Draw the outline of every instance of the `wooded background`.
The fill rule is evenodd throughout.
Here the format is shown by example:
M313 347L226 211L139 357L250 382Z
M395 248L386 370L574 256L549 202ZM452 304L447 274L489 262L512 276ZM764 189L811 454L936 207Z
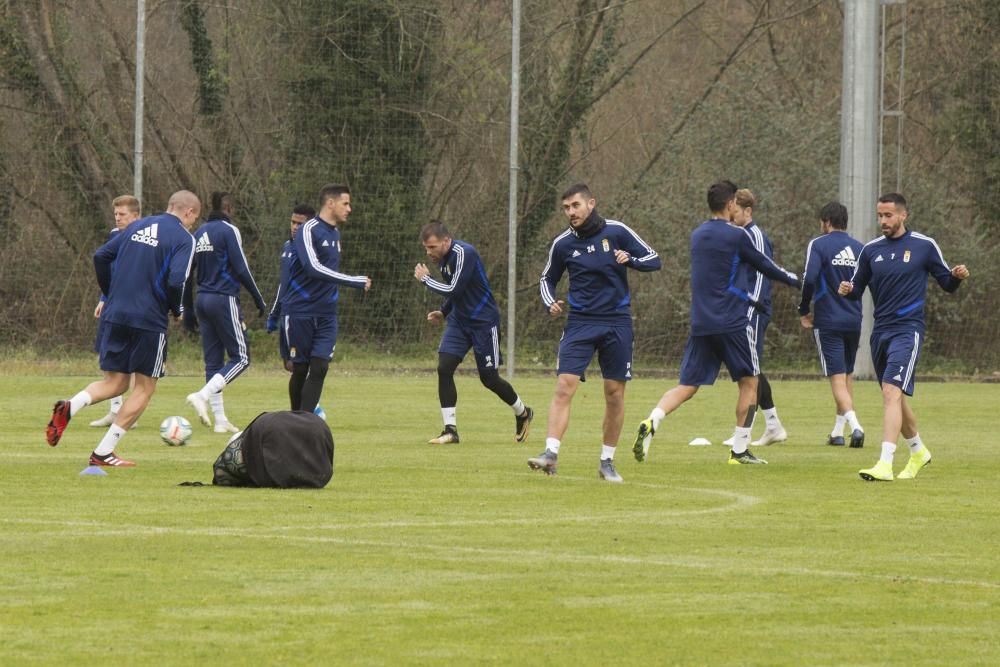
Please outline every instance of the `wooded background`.
M344 270L374 278L368 296L347 289L341 304L342 337L389 354L432 346L440 332L423 321L436 302L411 276L423 255L416 232L434 217L480 249L502 308L506 300L510 5L499 0L147 0L144 214L162 211L169 194L183 186L206 198L214 189L234 192L247 255L267 300L275 293L279 252L293 204L310 203L325 182L347 182L356 208L344 232ZM705 190L712 181L729 177L761 199L755 217L774 242L779 263L801 271L807 241L819 233L816 211L838 193L842 14L838 0L523 0L520 186L518 200L518 348L538 364L553 359L562 322L550 322L541 307L536 287L550 239L565 225L556 197L564 187L580 180L592 185L602 214L631 225L661 253L665 269L654 274L632 274L638 358L653 366L677 368L688 328L688 235L705 216ZM111 199L132 189L136 4L123 0L0 0L0 347L84 350L92 343L97 292L91 257L112 226ZM987 376L1000 370L997 220L1000 212L1000 3L990 0L913 0L888 12L886 72L895 76L906 19L902 189L911 204L909 227L936 237L949 263L967 263L973 278L954 296L930 288L925 359L938 370ZM798 326L795 291L775 286L775 314L768 338L769 366L812 368L814 345ZM894 124L888 123L883 191L895 189ZM870 238L877 235L873 201Z

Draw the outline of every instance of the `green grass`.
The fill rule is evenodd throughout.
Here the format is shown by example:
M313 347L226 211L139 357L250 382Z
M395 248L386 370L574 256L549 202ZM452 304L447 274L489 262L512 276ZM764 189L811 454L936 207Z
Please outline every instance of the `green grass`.
M81 412L55 450L44 445L43 431L53 400L82 388L86 378L7 375L0 386L3 469L0 475L0 662L7 664L693 664L697 665L996 664L1000 659L1000 564L997 560L1000 486L995 417L1000 385L919 383L915 407L935 462L914 481L877 484L860 482L855 471L876 461L881 400L873 383L857 384L857 405L871 442L863 451L822 446L832 419L832 402L825 382L776 382L775 395L791 441L765 449L769 467L727 467L725 447L687 447L696 435L719 442L731 433L735 388L727 381L705 390L664 423L647 463L635 464L629 452L632 431L670 382L639 379L628 386L626 427L617 461L626 484L610 485L596 480L603 402L599 381L582 385L560 456L560 476L550 479L528 470L524 459L541 451L553 377L523 377L514 384L539 413L528 446L512 443L512 414L471 377L459 377L461 445L443 448L423 444L440 430L434 375L348 374L334 364L323 399L336 439L336 475L320 492L177 487L179 481L211 479L211 465L227 440L200 427L187 448L160 445L156 426L169 414L191 415L182 398L199 384L198 376L164 378L140 427L125 438L118 451L140 465L99 478L78 476L101 433L85 424L103 413L103 405ZM237 424L286 405L284 377L254 368L226 392L229 415ZM895 469L907 459L901 446Z

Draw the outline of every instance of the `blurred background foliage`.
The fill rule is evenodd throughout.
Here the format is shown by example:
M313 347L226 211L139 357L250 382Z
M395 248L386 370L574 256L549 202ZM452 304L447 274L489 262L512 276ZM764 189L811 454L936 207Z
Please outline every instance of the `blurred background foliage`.
M356 209L344 231L344 269L374 278L368 295L349 290L342 302L342 332L349 343L388 356L433 348L439 333L423 321L437 302L412 279L413 264L423 259L417 233L423 222L438 218L480 249L502 308L506 308L510 5L497 0L147 0L144 214L161 211L171 191L189 187L205 199L216 189L234 193L246 251L267 299L275 292L280 248L292 206L313 201L322 184L341 181L351 186ZM808 240L819 233L816 212L838 189L842 15L838 0L636 0L609 4L592 0L523 0L517 327L519 361L545 366L552 361L562 323L549 321L539 305L537 282L551 238L565 225L556 200L562 189L579 180L591 184L603 215L626 222L657 248L665 262L661 273L633 275L638 363L657 369L677 368L688 328L688 235L706 215L704 191L712 181L728 177L759 195L756 218L775 244L778 262L798 272ZM0 0L0 345L10 349L86 351L92 341L97 290L90 258L111 227L111 199L132 189L135 46L135 5L114 0ZM974 277L954 296L930 289L925 365L943 372L988 377L1000 372L1000 348L991 332L1000 324L997 250L1000 125L1000 4L989 0L911 0L906 5L902 190L912 205L909 227L936 237L950 263L967 263ZM816 355L793 310L798 294L777 285L767 364L774 369L814 371ZM887 53L894 54L905 29L899 5L886 22ZM888 149L882 190L895 190L895 152ZM889 56L887 73L900 65ZM887 143L897 139L887 123Z

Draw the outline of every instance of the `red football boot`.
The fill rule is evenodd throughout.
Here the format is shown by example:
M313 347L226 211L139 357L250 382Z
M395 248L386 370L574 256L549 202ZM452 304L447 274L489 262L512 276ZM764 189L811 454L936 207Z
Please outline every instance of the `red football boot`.
M49 446L56 446L59 442L71 418L70 411L70 401L66 400L60 400L55 403L51 419L46 428L46 438Z

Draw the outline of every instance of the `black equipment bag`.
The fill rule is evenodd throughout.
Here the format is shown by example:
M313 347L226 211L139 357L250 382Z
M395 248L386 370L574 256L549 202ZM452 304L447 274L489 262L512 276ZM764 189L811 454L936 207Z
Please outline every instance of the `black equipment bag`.
M330 430L325 421L311 413L300 411L263 412L241 432L232 438L214 464L213 485L279 488L323 488L333 476L334 441Z

